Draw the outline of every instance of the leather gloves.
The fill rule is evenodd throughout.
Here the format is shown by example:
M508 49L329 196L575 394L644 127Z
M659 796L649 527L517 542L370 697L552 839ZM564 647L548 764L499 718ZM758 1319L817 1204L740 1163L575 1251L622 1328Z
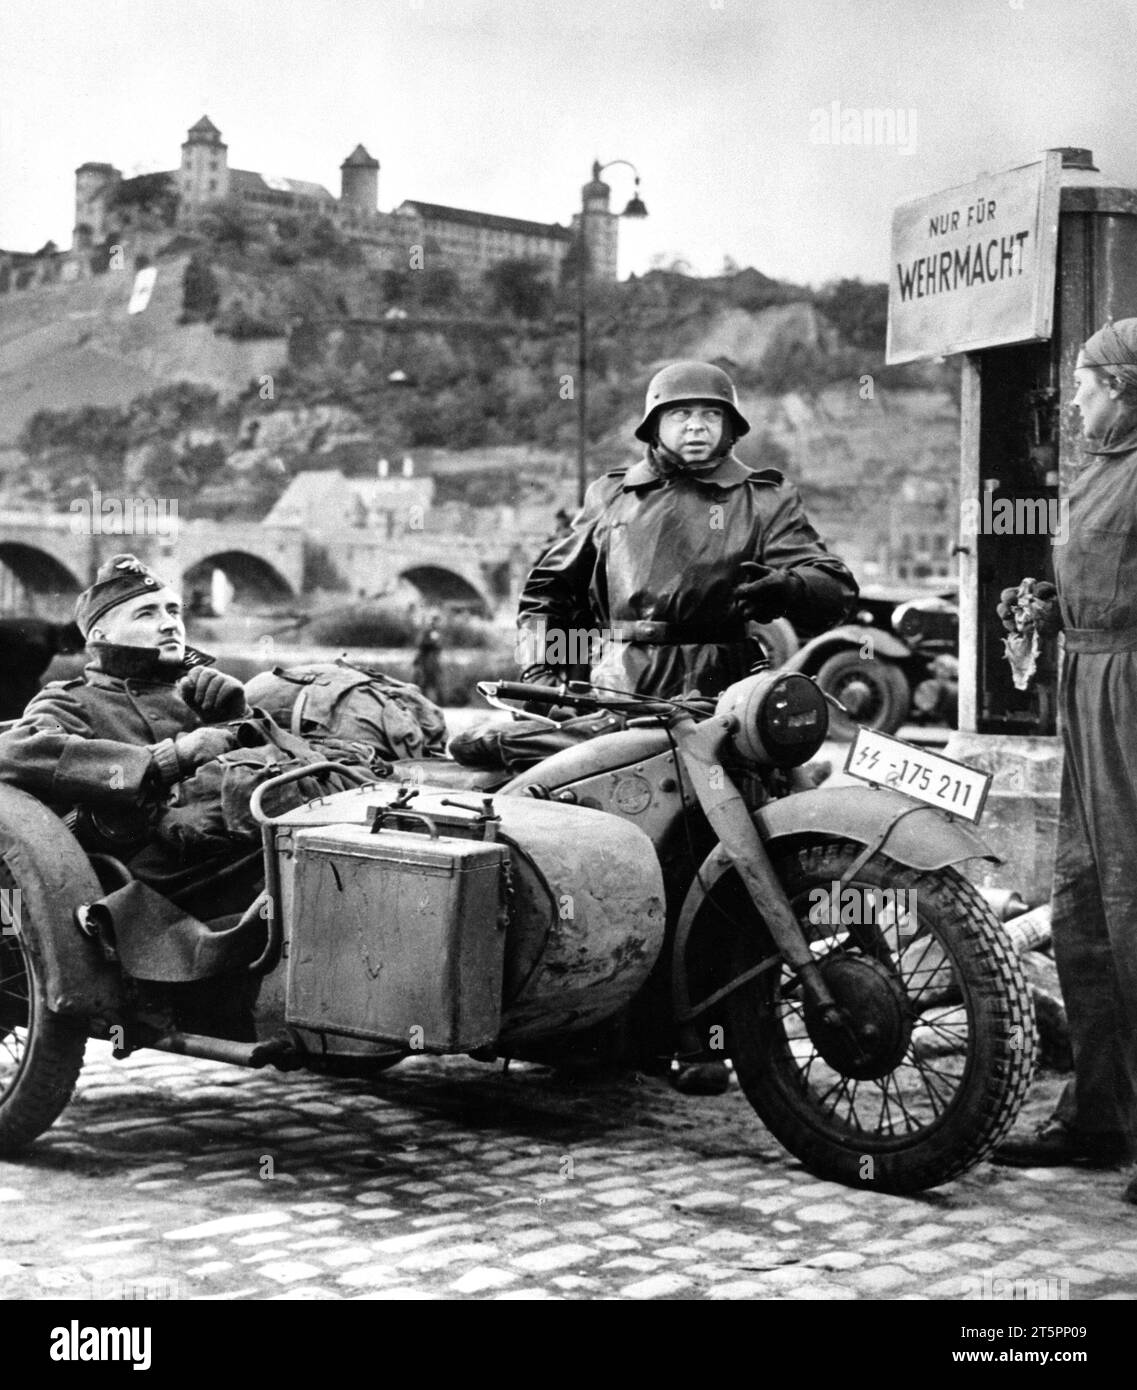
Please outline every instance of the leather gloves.
M564 669L543 664L538 664L526 668L521 674L520 679L523 683L557 686L561 685L567 678L567 674Z
M735 587L734 608L743 617L761 624L784 615L791 606L804 595L806 581L791 571L774 569L756 562L743 562L740 567L744 580Z
M176 754L180 779L188 778L202 765L237 747L237 736L227 728L204 726L190 732L178 735L173 741Z
M221 723L247 715L249 711L243 684L234 677L210 667L198 666L193 668L178 683L179 692L186 703L205 724Z
M539 664L525 668L520 677L522 682L549 686L559 686L567 680L567 671L563 668ZM551 707L540 702L528 701L521 706L526 713L534 713L560 721L573 717L580 712L573 707L557 706Z
M1025 578L1018 586L1002 589L996 611L1005 629L1012 634L1021 633L1024 628L1031 627L1041 636L1051 636L1061 630L1062 621L1056 588L1051 582Z

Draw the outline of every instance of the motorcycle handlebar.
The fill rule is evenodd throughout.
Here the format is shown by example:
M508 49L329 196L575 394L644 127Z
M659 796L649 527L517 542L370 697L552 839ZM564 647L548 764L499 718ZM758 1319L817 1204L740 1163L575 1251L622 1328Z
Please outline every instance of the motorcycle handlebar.
M550 705L583 706L595 707L597 703L595 695L576 692L558 687L525 682L499 681L492 683L493 690L498 698L510 700L519 700Z

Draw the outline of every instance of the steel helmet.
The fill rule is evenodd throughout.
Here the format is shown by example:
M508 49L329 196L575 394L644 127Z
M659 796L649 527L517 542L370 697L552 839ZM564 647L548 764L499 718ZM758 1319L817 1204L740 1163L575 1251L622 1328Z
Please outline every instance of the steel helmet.
M653 441L653 421L656 412L666 405L685 400L703 400L718 401L725 405L732 423L734 438L740 437L749 432L750 425L739 409L735 387L727 373L710 363L685 359L671 364L656 373L647 387L643 419L635 431L636 438L648 443Z

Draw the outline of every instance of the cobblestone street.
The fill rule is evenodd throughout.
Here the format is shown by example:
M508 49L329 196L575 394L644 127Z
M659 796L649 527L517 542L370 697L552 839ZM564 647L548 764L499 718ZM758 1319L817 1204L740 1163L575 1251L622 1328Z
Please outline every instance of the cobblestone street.
M22 1159L0 1167L0 1297L33 1300L148 1297L227 1300L348 1299L996 1299L1017 1296L1121 1300L1137 1293L1137 1210L1120 1202L1120 1172L1010 1170L984 1164L959 1182L912 1199L854 1190L815 1180L761 1128L735 1084L725 1098L682 1098L660 1080L628 1075L583 1084L531 1066L493 1067L464 1060L412 1059L372 1083L260 1072L151 1053L114 1063L105 1044L91 1043L79 1091L60 1122ZM1028 1105L1031 1116L1047 1112L1059 1079L1045 1076Z

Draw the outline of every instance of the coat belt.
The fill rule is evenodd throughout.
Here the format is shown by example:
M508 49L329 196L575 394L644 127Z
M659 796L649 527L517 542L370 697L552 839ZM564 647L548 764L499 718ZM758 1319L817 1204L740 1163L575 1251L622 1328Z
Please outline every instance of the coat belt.
M1113 629L1086 629L1068 628L1064 629L1065 648L1069 653L1096 654L1137 651L1137 625Z
M726 624L688 622L684 623L669 623L646 620L610 623L609 631L615 641L651 645L727 645L744 641L747 635L745 624L740 621Z

